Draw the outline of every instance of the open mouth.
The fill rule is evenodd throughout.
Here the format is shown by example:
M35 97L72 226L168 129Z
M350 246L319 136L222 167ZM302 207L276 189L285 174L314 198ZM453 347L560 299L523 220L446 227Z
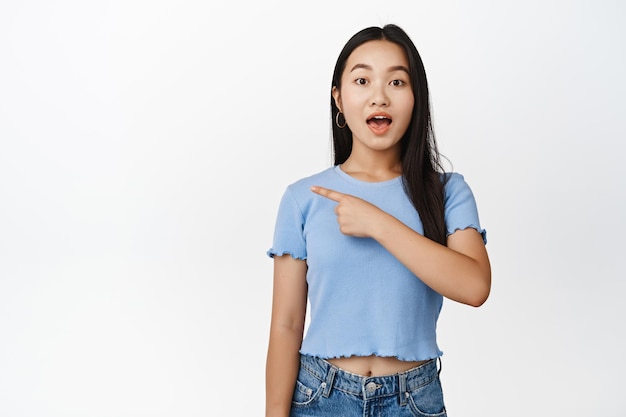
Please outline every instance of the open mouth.
M377 114L372 116L367 119L367 123L370 128L378 132L386 130L392 122L392 120L390 116L386 114Z

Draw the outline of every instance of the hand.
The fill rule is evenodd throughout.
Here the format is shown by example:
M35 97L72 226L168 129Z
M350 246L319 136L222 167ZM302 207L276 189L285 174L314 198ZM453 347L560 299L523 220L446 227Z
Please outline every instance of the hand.
M340 232L343 234L356 237L373 237L373 232L377 217L385 213L374 205L362 199L349 194L345 194L329 189L317 186L312 186L311 190L320 195L338 203L334 210L337 216Z

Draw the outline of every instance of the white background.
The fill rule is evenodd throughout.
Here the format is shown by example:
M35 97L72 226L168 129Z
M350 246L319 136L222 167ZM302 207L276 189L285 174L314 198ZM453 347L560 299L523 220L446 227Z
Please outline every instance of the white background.
M624 161L626 73L626 6L620 1L341 1L304 3L283 1L12 1L0 4L0 416L165 416L264 415L264 368L271 298L272 261L264 255L271 242L277 206L286 184L330 166L329 88L332 69L340 49L351 35L366 26L398 23L411 35L422 55L430 82L435 128L441 150L474 189L493 267L493 294L479 310L446 301L439 325L440 344L444 352L442 378L450 416L615 415L626 412L622 397L626 346L623 316L626 191Z

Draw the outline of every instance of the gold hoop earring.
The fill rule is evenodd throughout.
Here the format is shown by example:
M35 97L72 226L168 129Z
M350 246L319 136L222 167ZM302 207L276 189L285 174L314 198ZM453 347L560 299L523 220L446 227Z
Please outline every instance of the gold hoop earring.
M347 123L345 119L345 115L344 118L343 116L344 120L343 124L340 124L339 121L339 116L343 114L340 110L336 115L335 120L335 124L336 122L337 127L341 129L345 127Z

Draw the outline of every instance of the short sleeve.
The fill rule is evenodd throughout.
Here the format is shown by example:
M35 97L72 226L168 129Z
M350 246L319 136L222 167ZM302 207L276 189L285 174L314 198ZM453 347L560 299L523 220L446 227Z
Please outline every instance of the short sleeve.
M274 233L273 244L271 248L266 252L269 257L280 256L287 254L291 255L293 258L305 260L307 257L306 248L306 244L303 232L304 228L304 217L296 201L288 188L282 198L279 206Z
M445 188L445 219L447 231L447 236L452 235L455 231L470 228L476 229L481 235L485 244L487 243L486 230L482 229L480 225L476 202L473 193L461 174L455 173L450 173Z

